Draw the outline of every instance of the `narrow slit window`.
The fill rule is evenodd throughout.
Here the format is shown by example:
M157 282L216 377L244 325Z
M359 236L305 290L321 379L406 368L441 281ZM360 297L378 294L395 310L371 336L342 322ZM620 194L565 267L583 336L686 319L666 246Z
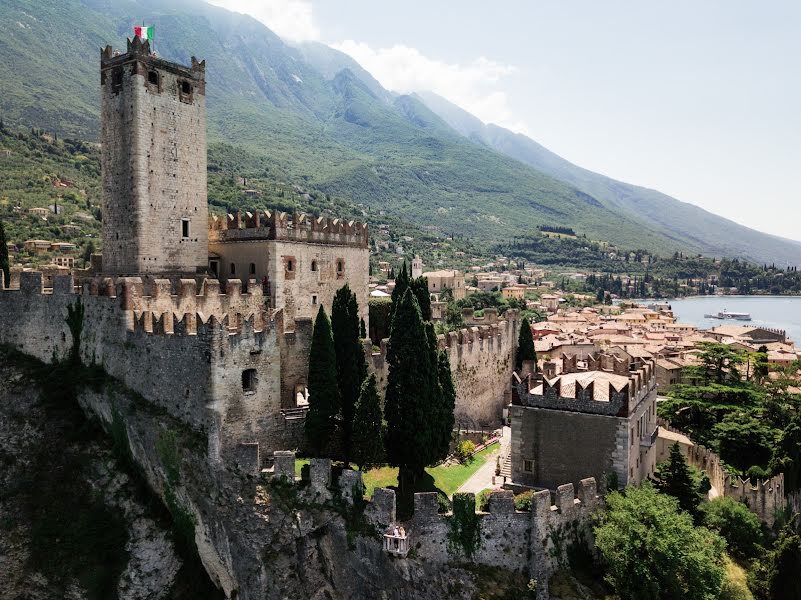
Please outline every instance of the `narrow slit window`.
M251 275L255 275L256 271L256 267L255 263L250 263L249 270L249 274Z
M236 268L235 263L231 263L230 266L230 274L232 275L236 274Z
M190 233L190 224L189 219L182 219L181 225L182 227L182 238L185 239L189 239Z

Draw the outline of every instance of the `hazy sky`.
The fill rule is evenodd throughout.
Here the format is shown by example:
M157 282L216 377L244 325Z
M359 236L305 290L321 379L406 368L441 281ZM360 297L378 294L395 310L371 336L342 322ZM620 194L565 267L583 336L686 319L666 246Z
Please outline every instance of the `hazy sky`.
M677 0L659 3L636 0L403 1L349 0L211 0L215 4L253 15L286 39L322 41L352 55L386 87L399 92L431 89L483 119L525 134L572 162L618 179L656 189L759 230L801 240L801 1Z

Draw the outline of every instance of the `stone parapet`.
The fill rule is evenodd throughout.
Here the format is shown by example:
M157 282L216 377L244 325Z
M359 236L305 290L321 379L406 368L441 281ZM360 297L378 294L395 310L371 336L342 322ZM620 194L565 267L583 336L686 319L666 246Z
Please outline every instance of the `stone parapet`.
M222 216L213 216L209 218L209 241L217 243L262 240L277 240L349 246L368 248L369 235L367 225L357 221L348 221L323 217L316 217L302 213L290 214L278 211L263 211L255 210L251 212L239 212Z

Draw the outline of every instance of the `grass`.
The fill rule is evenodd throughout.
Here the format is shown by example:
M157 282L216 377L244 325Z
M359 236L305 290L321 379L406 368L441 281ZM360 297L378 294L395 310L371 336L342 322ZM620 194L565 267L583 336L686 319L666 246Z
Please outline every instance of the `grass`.
M421 489L417 491L440 491L450 497L482 466L499 450L498 444L493 444L474 455L472 461L468 464L457 464L449 466L442 465L435 467L427 468L426 472L433 478L433 489ZM363 474L363 481L365 485L365 497L372 498L375 488L397 487L398 467L382 466L371 470ZM297 458L295 464L295 476L299 478L304 465L308 464L310 459L306 458Z
M459 464L448 466L442 465L426 469L427 473L433 478L434 487L450 497L462 485L498 450L498 446L492 445L476 454L471 462L465 465ZM364 474L365 492L367 497L372 497L375 488L397 486L398 468L385 466L371 470Z

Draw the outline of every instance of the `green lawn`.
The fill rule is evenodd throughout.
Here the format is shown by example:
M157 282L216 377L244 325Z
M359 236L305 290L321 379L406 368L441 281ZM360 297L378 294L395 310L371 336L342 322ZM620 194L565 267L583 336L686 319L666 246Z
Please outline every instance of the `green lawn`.
M499 451L499 444L494 444L476 454L471 462L465 465L459 464L447 467L443 465L426 469L426 472L434 479L434 486L449 496L449 497L466 481L492 456ZM366 472L363 478L365 485L367 497L372 497L374 489L384 487L396 486L398 469L393 467L382 467Z
M433 478L433 491L439 490L450 497L463 484L484 464L499 451L499 444L493 444L474 455L473 460L468 464L464 465L458 464L447 467L443 465L426 469L427 473ZM385 466L376 468L364 473L363 478L366 497L371 498L376 488L397 486L398 468ZM302 467L310 462L308 458L298 458L295 463L295 471L296 477L300 478Z

